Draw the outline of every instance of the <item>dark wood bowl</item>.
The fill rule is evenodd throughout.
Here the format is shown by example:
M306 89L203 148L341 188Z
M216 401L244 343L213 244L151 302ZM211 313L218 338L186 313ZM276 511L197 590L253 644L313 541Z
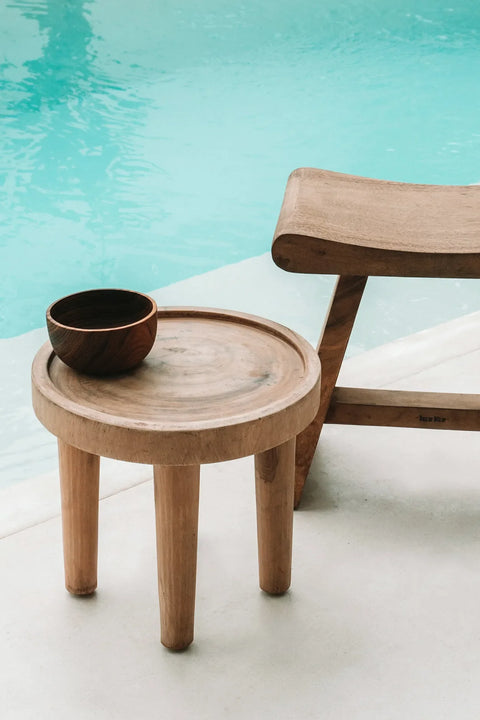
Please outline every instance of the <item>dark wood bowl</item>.
M133 291L117 289L94 289L70 295L55 301L47 310L46 317L48 332L53 349L60 359L75 370L92 375L107 375L126 371L138 365L150 351L155 340L157 325L157 307L155 301L146 295Z

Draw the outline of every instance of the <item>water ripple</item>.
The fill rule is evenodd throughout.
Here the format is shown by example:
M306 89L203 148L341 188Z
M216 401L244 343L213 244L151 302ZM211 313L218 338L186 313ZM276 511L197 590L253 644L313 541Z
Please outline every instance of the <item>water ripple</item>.
M54 297L102 283L147 290L268 250L286 177L295 165L316 165L347 172L421 182L470 182L478 179L480 98L478 94L480 7L474 0L463 0L449 10L434 0L380 1L373 6L369 0L303 2L293 10L290 1L245 2L234 7L226 0L197 4L176 0L34 0L10 0L0 5L0 274L0 338L42 325L44 309Z

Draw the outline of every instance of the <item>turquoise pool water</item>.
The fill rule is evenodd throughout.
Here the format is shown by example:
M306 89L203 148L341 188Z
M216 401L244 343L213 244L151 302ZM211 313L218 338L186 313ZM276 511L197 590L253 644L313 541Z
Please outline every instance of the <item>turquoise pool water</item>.
M463 184L480 181L480 5L477 0L351 0L245 1L132 0L7 0L0 5L0 187L0 337L13 336L44 324L44 310L53 298L88 287L113 286L149 291L192 275L268 251L288 173L296 166L311 165L339 171L407 181ZM464 312L476 308L473 286L458 285Z

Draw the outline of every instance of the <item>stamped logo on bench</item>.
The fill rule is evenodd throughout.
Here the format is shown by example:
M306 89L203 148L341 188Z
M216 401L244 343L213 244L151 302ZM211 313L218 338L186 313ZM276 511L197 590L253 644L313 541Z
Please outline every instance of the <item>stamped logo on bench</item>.
M419 415L419 419L421 422L436 423L442 423L446 422L447 418L435 415L436 416L429 416Z

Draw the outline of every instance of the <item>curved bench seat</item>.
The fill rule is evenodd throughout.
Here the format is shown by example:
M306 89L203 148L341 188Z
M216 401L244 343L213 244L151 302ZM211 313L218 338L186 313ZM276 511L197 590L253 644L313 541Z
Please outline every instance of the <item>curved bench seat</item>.
M456 278L480 278L480 185L448 186L413 184L372 179L311 168L299 168L290 175L273 242L272 255L277 266L291 272L349 275Z

